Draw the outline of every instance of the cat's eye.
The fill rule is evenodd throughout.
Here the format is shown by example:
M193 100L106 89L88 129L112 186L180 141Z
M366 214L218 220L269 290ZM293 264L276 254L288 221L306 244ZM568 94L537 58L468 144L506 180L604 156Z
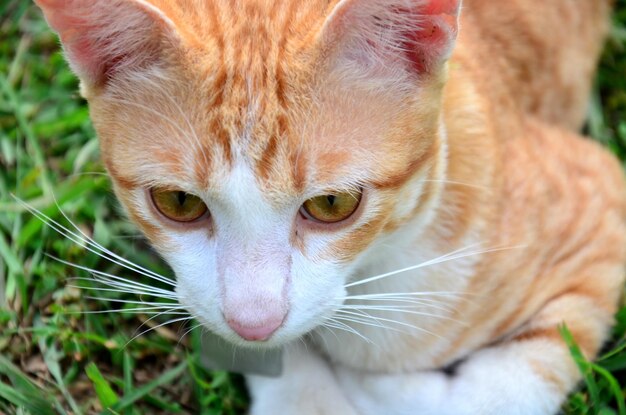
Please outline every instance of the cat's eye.
M155 189L150 189L150 194L155 207L161 214L171 220L178 222L186 223L195 221L203 217L208 213L208 209L205 203L199 197L192 194L177 190Z
M307 200L302 206L300 212L305 218L324 223L336 223L348 219L357 209L361 200L361 193L345 192L318 196Z

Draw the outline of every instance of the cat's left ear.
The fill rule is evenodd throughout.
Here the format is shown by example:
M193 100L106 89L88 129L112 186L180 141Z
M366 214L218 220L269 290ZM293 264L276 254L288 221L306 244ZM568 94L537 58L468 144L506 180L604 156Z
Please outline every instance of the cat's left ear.
M341 0L334 8L323 27L320 36L324 47L333 49L339 54L339 58L364 67L390 67L401 65L414 73L422 75L438 71L451 54L457 37L461 0Z
M41 8L49 24L59 35L67 58L72 68L87 88L104 86L117 75L125 71L140 70L156 63L161 57L161 50L165 39L177 39L178 35L174 23L160 10L145 0L35 0L36 4Z

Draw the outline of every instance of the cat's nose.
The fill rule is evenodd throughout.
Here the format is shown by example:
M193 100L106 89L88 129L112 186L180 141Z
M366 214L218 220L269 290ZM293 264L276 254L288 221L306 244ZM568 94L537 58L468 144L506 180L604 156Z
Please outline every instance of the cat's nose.
M232 318L226 320L228 325L242 338L249 341L266 341L281 325L285 316L278 317L274 317L261 321L255 322L255 324L244 323Z

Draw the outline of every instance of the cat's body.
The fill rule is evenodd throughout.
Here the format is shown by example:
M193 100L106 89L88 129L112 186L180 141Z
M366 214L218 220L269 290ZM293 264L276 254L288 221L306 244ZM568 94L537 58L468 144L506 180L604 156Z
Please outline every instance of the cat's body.
M618 163L596 145L565 130L581 126L592 73L606 28L609 1L499 1L466 0L457 47L446 64L457 34L458 1L444 0L415 1L365 0L280 2L168 1L65 2L39 0L51 24L60 33L72 65L81 76L108 167L122 203L177 272L179 298L199 320L221 336L240 345L274 346L288 344L284 375L276 379L249 377L255 414L320 414L552 414L580 377L556 327L565 322L586 355L594 356L606 338L623 282L626 232L624 184ZM179 190L200 196L211 212L183 225L160 216L153 189ZM346 193L361 199L341 221L320 223L299 207L319 195ZM294 339L312 330L305 349ZM423 266L387 276L381 274L419 264Z
M515 101L516 107L537 116L546 122L577 130L581 127L585 119L589 92L598 57L608 31L611 0L591 1L575 1L507 0L496 5L490 0L468 0L463 3L464 9L461 18L462 29L459 36L457 52L465 56L464 60L473 64L472 78L490 90Z

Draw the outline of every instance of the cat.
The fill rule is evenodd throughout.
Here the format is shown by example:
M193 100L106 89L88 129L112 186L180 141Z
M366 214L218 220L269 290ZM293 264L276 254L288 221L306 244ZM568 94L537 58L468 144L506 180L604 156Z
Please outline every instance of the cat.
M574 133L583 123L591 78L608 24L610 1L510 0L500 2L447 0L37 0L51 27L58 32L69 63L78 76L101 142L102 156L123 207L175 271L177 298L205 327L235 345L260 349L285 347L284 373L277 378L248 375L253 414L553 414L581 377L558 330L565 323L585 355L593 358L607 338L624 282L626 203L622 170L614 158L596 144Z

